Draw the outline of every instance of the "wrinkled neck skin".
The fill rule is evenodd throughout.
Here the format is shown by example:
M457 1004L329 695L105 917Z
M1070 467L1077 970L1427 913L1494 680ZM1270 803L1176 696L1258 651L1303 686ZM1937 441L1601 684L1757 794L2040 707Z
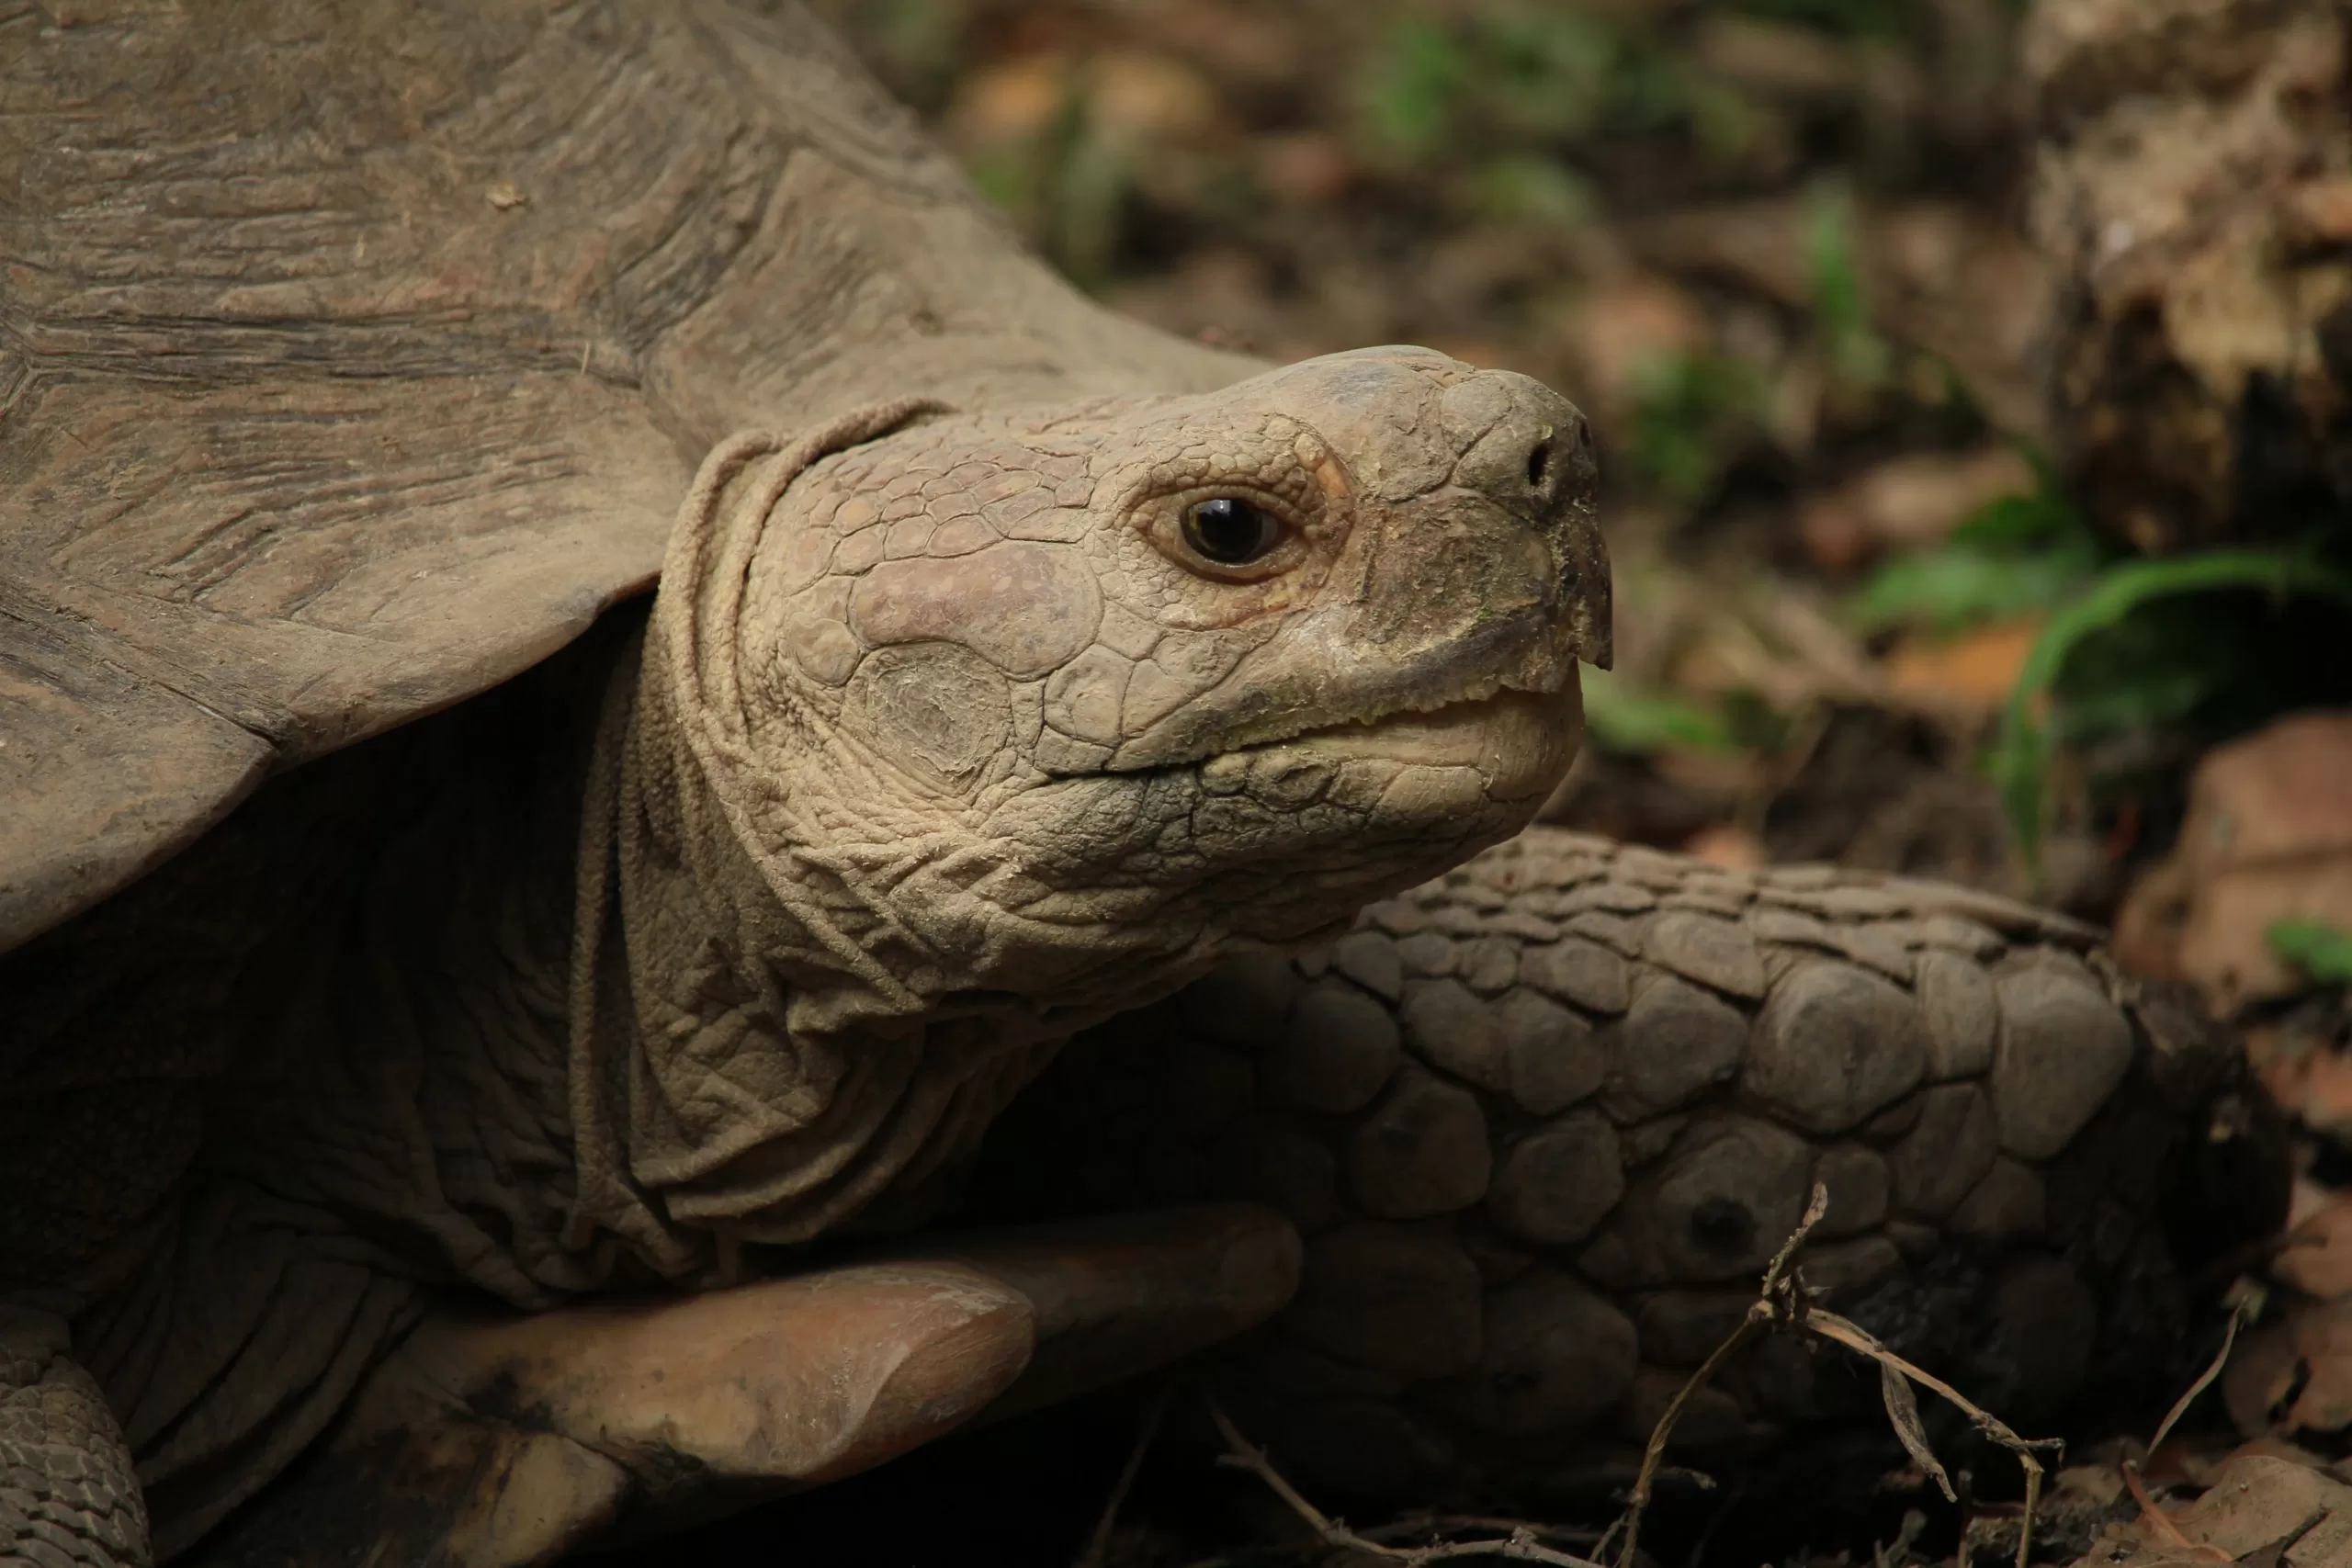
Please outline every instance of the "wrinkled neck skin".
M763 851L736 829L749 803L732 802L681 736L657 634L643 671L621 670L589 795L573 975L572 1111L581 1179L568 1246L593 1249L600 1233L618 1238L660 1274L732 1273L738 1244L797 1244L836 1228L892 1228L922 1217L957 1160L974 1150L988 1123L1069 1034L1144 996L1171 989L1212 960L1183 934L1151 935L1113 950L1051 931L981 936L981 923L954 907L958 867L926 863L936 849L876 791L793 789L758 806L828 825L828 842ZM910 929L888 891L939 885L936 927ZM1068 977L1046 996L990 987L1051 967Z
M1199 769L1174 769L1138 786L1133 779L1058 781L1040 801L1021 791L982 819L995 833L979 840L931 828L886 768L798 777L761 801L730 800L734 782L713 776L683 737L657 625L641 666L619 670L588 794L573 971L572 1119L581 1183L566 1247L590 1252L610 1235L664 1277L734 1278L741 1244L795 1244L842 1228L895 1228L922 1218L998 1112L1075 1032L1177 988L1226 955L1336 934L1326 899L1298 897L1294 867L1242 878L1218 901L1259 919L1221 922L1184 909L1181 887L1139 879L1091 920L1055 908L1122 863L1131 868L1205 807L1272 818L1284 810L1288 773L1236 768L1213 784ZM1404 886L1515 830L1518 814L1495 811L1442 839L1384 844L1368 833L1351 875L1380 887ZM821 842L746 836L746 822L822 824ZM1035 915L1008 906L1015 896L1044 908ZM1042 842L1078 848L1057 863Z
M742 1245L794 1245L845 1225L904 1223L1062 1040L1091 1023L1168 993L1227 954L1328 939L1368 900L1418 882L1523 828L1572 757L1580 721L1574 662L1607 615L1580 418L1553 393L1419 352L1311 363L1306 384L1186 398L1129 398L1042 413L962 417L912 402L866 411L791 440L745 436L714 453L681 517L640 658L614 676L585 794L571 966L570 1089L580 1180L564 1247L586 1255L616 1242L663 1277L732 1277ZM1201 492L1252 494L1293 529L1277 573L1199 571L1166 544L1161 521ZM1377 410L1351 447L1291 415L1323 401L1334 428Z

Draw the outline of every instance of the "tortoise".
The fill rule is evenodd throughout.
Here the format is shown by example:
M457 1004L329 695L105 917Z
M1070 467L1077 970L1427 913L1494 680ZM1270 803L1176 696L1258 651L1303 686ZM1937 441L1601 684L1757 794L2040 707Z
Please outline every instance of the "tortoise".
M1633 1413L1713 1310L1702 1291L1747 1267L1806 1177L1826 1181L1857 1289L1964 1255L1972 1291L2063 1317L2119 1366L2180 1303L2154 1187L2231 1082L2221 1043L2100 968L2078 927L1964 891L1796 871L1743 880L1526 829L1577 748L1579 661L1609 662L1609 582L1585 420L1538 382L1396 346L1274 367L1170 338L1094 307L1035 261L839 46L797 8L627 0L314 7L259 0L158 12L78 2L0 16L6 271L0 274L0 1544L31 1563L533 1562L850 1472L957 1427L1148 1368L1290 1310L1252 1384L1345 1479L1379 1466L1316 1431L1398 1432L1418 1463L1452 1421L1488 1471ZM1045 1227L944 1237L919 1228L959 1190L1016 1192L1023 1174L973 1168L981 1133L1067 1040L1092 1033L1005 1138L1057 1190L1009 1212ZM1163 1076L1191 1065L1231 1088L1209 1159ZM1159 1116L1071 1108L1102 1078Z

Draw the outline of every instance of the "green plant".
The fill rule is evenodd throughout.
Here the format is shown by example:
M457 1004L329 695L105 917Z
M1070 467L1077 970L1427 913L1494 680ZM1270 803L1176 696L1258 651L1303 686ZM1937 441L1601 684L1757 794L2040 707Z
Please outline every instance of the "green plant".
M2029 616L2047 617L2001 713L1985 766L1998 786L2030 871L2038 867L2051 769L2060 751L2084 752L2110 738L2170 728L2210 741L2248 729L2290 708L2352 695L2352 668L2343 657L2352 626L2296 609L2316 604L2352 609L2352 576L2340 558L2352 546L2343 528L2292 547L2216 550L2159 559L2127 556L2093 529L2038 457L2041 482L2032 492L2002 498L1981 509L1939 547L1885 562L1848 602L1848 616L1866 632L1907 626L1939 632Z
M1687 504L1702 500L1713 485L1729 454L1753 435L1767 410L1770 390L1761 376L1748 365L1718 355L1665 355L1645 364L1635 375L1635 414L1626 454L1632 466L1644 479L1670 498Z
M1998 498L1975 513L1938 547L1893 558L1878 568L1847 604L1849 617L1866 632L1915 624L1938 632L1953 632L1986 623L2046 613L2067 602L2093 579L2112 555L2039 462L2042 483L2032 492Z
M2310 919L2283 919L2272 923L2266 931L2267 941L2277 956L2299 968L2314 982L2324 985L2352 985L2352 935L2324 921Z
M1592 668L1581 671L1586 728L1592 743L1605 750L1630 754L1646 754L1670 749L1719 751L1736 749L1736 741L1725 721L1693 705L1655 691L1640 689L1625 679Z
M1379 33L1354 73L1353 90L1362 149L1375 161L1418 169L1478 164L1514 154L1561 155L1592 136L1613 131L1651 132L1686 127L1707 152L1737 152L1753 134L1753 109L1732 86L1690 74L1678 55L1635 29L1567 6L1532 0L1479 0L1440 17L1419 8L1399 14Z
M1457 108L1472 80L1472 62L1453 32L1430 17L1409 14L1390 26L1365 61L1357 82L1357 98L1365 130L1377 148L1413 162L1429 157L1445 145L1453 130Z
M1816 185L1808 196L1807 251L1815 321L1831 372L1841 384L1857 390L1875 389L1888 379L1892 363L1891 350L1872 327L1867 286L1859 254L1851 197L1840 185L1826 182Z
M1101 131L1093 113L1090 86L1080 75L1068 82L1056 111L1035 133L975 156L970 172L985 196L1009 215L1035 243L1082 286L1100 286L1110 273L1119 237L1122 209L1131 188L1133 172L1128 152Z
M1588 179L1558 160L1533 154L1509 154L1493 160L1477 171L1471 185L1479 214L1494 220L1573 229L1591 220L1600 210L1601 201Z
M2272 605L2304 595L2352 609L2352 576L2306 547L2212 550L2177 558L2127 559L2109 566L2046 623L2003 710L1989 763L2030 872L2037 872L2049 769L2059 744L2132 727L2188 718L2232 694L2253 695L2255 710L2267 705L2258 687L2271 677L2270 661L2246 648L2214 605L2200 605L2193 615L2163 615L2177 600L2252 591Z

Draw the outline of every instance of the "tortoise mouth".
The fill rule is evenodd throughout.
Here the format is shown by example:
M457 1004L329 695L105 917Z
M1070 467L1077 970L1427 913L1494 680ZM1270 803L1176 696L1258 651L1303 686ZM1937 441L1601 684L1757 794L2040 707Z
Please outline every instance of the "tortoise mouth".
M1508 687L1432 707L1317 728L1285 738L1235 749L1227 756L1272 757L1284 752L1303 760L1332 763L1373 758L1410 766L1473 769L1481 775L1487 798L1505 802L1549 793L1565 775L1579 747L1583 721L1580 687L1573 673L1558 692L1540 694Z

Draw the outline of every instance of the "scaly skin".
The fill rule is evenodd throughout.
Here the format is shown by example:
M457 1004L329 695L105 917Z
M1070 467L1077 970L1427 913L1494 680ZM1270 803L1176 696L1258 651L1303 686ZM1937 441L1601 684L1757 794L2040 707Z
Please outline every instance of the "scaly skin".
M2027 1428L2090 1393L2152 1418L2188 1376L2184 1260L2168 1231L2198 1188L2235 1207L2209 1245L2260 1235L2283 1205L2282 1166L2228 1040L2170 999L2119 978L2085 927L1964 888L1810 866L1743 873L1539 827L1404 897L1373 905L1345 938L1295 959L1247 960L1079 1038L1000 1126L982 1179L989 1201L1017 1212L1252 1196L1285 1213L1307 1236L1302 1291L1272 1335L1227 1367L1228 1397L1290 1473L1323 1500L1393 1509L1443 1498L1599 1499L1623 1483L1666 1401L1746 1312L1764 1265L1824 1182L1830 1208L1798 1263L1826 1302ZM1736 1357L1680 1418L1679 1450L1711 1466L1745 1456L1818 1484L1791 1436L1834 1416L1871 1430L1874 1382L1776 1337Z
M195 1544L352 1406L387 1348L467 1302L542 1313L616 1286L721 1287L792 1262L772 1251L842 1227L905 1224L1013 1091L1072 1031L1178 987L1227 954L1306 941L1521 827L1566 767L1578 729L1576 660L1607 657L1607 568L1591 514L1592 464L1581 417L1537 383L1414 349L1315 360L1203 396L1114 400L1030 414L952 415L905 403L719 449L686 506L643 641L616 634L551 672L292 776L146 883L9 956L0 980L13 1009L0 1105L0 1292L64 1317L111 1410L74 1404L71 1430L0 1479L4 1521L73 1514L124 1563L144 1559L121 1476L134 1458L164 1555ZM1279 524L1263 558L1220 565L1186 544L1183 508L1206 495L1245 498ZM688 1511L674 1475L634 1475L563 1505L617 1517L641 1482ZM395 1478L361 1470L327 1513L361 1523ZM695 1464L726 1444L690 1428L673 1446ZM493 1530L467 1562L525 1550ZM414 1452L455 1451L420 1427ZM71 1455L107 1455L92 1482Z

